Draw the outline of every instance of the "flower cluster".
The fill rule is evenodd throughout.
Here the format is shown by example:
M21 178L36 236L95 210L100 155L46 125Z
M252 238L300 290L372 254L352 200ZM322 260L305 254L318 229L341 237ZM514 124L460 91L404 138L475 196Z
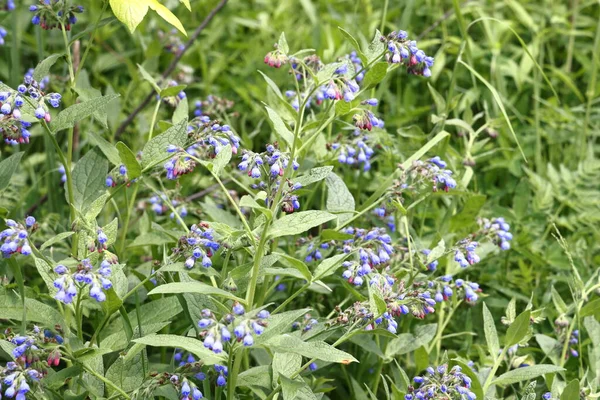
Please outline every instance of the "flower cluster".
M167 33L161 30L158 31L158 38L162 43L165 50L176 55L181 53L184 50L185 46L180 37L178 33L177 29L173 29Z
M84 12L84 6L71 6L62 0L39 0L39 5L31 5L28 10L34 14L34 15L31 21L35 25L40 25L42 29L49 30L55 28L60 28L64 27L65 30L69 31L72 25L77 22L76 14Z
M458 243L463 246L455 251L454 260L459 264L461 268L465 268L469 266L480 262L480 257L475 253L475 249L479 246L478 242L467 240Z
M185 377L180 381L178 375L171 375L170 381L175 387L179 392L181 400L198 400L203 398L203 395L196 385L193 381L189 380Z
M453 171L446 169L447 164L438 155L426 161L416 160L411 166L403 171L402 175L395 185L395 189L399 197L406 192L417 192L419 188L425 185L431 185L435 193L439 188L447 192L458 185L452 176Z
M161 196L156 195L152 196L149 200L151 207L152 211L157 215L161 215L171 208L164 204L170 200L163 194L159 195ZM186 217L188 215L188 211L185 204L178 200L174 199L170 201L173 208L178 215L182 218ZM171 211L169 215L171 219L175 219L175 213Z
M338 157L339 163L355 167L361 167L364 172L371 170L371 163L370 161L375 151L369 145L369 137L363 133L360 129L354 129L352 138L349 140L345 140L340 136L337 141L328 146L328 148L339 152ZM342 141L346 143L341 143Z
M36 220L33 216L29 216L24 220L24 225L11 219L5 221L7 228L0 233L0 238L2 242L0 249L4 258L9 258L12 254L19 253L26 256L31 254L32 250L28 241L30 234L34 232L37 228Z
M279 68L283 65L287 63L289 60L288 56L282 52L279 48L278 44L274 44L275 49L265 55L264 59L264 63L272 67Z
M353 120L356 127L360 129L370 131L374 128L384 128L384 121L376 116L373 112L367 109L359 109L361 110L353 115Z
M415 386L409 386L408 391L404 398L406 400L431 399L437 398L444 399L457 399L474 400L478 397L470 390L472 382L470 378L463 372L460 366L455 366L448 370L448 365L444 364L434 368L429 366L426 370L426 374L414 377Z
M387 63L406 65L408 73L416 75L421 75L427 77L431 76L431 68L434 62L433 58L428 56L421 50L417 46L417 42L408 40L408 34L401 30L397 32L392 32L386 37L381 36L381 41L387 43L387 48L385 56Z
M386 208L386 207L382 206L381 207L377 207L373 210L373 214L379 218L384 222L385 222L388 228L391 232L396 232L396 223L394 215Z
M112 273L111 264L106 260L102 261L98 269L95 270L89 259L85 259L78 263L75 271L71 271L67 266L60 264L54 268L54 272L60 276L54 280L54 287L58 289L55 299L67 304L71 304L78 293L78 291L83 289L84 287L89 286L89 296L99 302L106 301L106 295L104 291L108 290L112 287L112 283L109 279Z
M227 114L233 107L235 103L231 100L213 95L208 95L206 100L196 100L194 104L195 105L194 114L195 117L208 116L217 117L221 117Z
M248 151L242 155L242 160L238 165L239 171L247 171L248 176L255 179L260 179L264 176L267 177L266 181L261 181L257 184L252 185L252 187L265 190L267 194L265 200L265 205L270 206L277 194L283 181L281 178L284 176L286 169L290 163L290 158L288 154L279 151L275 144L266 145L266 152L262 153L255 153ZM288 180L284 183L284 188L281 188L281 202L282 210L286 213L292 213L300 208L300 203L298 197L294 192L302 188L301 183L294 183ZM295 159L291 162L293 170L297 170L300 166Z
M174 254L184 256L185 260L184 264L186 268L190 269L194 267L199 259L202 266L208 268L212 266L211 258L221 245L214 239L214 231L204 222L201 223L192 225L188 234L180 238L179 243L179 247L173 250Z
M30 70L24 77L23 83L18 86L16 90L0 91L0 131L4 138L6 143L14 145L21 143L28 143L30 135L28 129L32 124L21 119L22 115L20 108L24 105L26 100L24 96L28 96L30 101L35 109L34 113L36 118L50 122L51 117L48 111L47 103L56 108L60 106L62 96L57 93L51 93L47 94L43 92L48 82L48 78L44 78L41 82L37 82L33 77Z
M58 171L61 175L61 183L65 183L67 180L66 170L64 165L63 164L59 164Z
M501 217L492 220L486 219L488 218L483 218L478 221L483 230L482 233L490 238L500 249L505 250L509 250L511 246L510 245L510 241L512 240L513 236L510 230L510 225Z
M311 330L314 326L318 324L318 320L314 318L313 318L311 314L307 313L308 314L305 314L300 322L296 321L292 323L292 329L295 330L300 330L303 332L307 332Z
M7 336L7 340L15 346L12 352L15 361L8 362L5 367L0 366L0 399L3 391L5 398L15 398L19 400L25 400L28 394L31 390L31 385L37 384L48 372L48 366L58 366L61 354L58 348L63 342L62 336L47 329L43 330L36 326L31 331L25 335L14 335L11 330L4 331ZM2 385L5 385L2 391Z
M330 81L326 84L321 86L320 89L315 96L319 103L325 100L343 100L348 103L353 101L360 90L358 83L354 77L353 65L343 61L335 71Z
M364 79L365 73L362 61L355 51L353 51L346 57L349 59L353 66L356 73L355 78L355 79L359 84Z
M342 231L347 234L354 235L354 238L343 241L343 252L347 254L355 254L354 260L347 260L342 264L346 269L342 275L343 277L356 286L361 286L366 276L370 274L375 268L385 267L394 251L391 238L384 228L374 228L370 230L348 227Z
M262 310L254 315L247 314L243 306L236 302L232 308L232 312L224 316L218 321L216 317L210 310L206 309L202 310L202 319L198 322L198 326L203 330L200 335L203 339L204 346L216 353L220 353L223 351L224 343L242 342L244 346L252 346L254 343L254 336L262 334L267 324L267 320L270 315L267 310Z
M106 177L105 183L107 187L115 187L117 184L117 180L121 180L121 181L125 182L128 180L127 173L127 169L125 165L120 165L118 168ZM117 179L113 178L113 176L117 176Z
M162 100L166 103L174 107L178 105L180 101L187 97L185 92L182 90L180 91L174 95L162 97ZM170 80L172 81L169 81L165 89L178 86L178 82L174 80ZM161 99L160 95L157 95L157 99Z
M234 133L229 125L223 124L218 120L211 120L208 116L204 115L191 120L188 126L188 135L195 142L188 150L189 153L197 157L202 156L201 149L206 153L205 157L214 158L224 146L230 145L232 148L232 153L237 154L241 139Z

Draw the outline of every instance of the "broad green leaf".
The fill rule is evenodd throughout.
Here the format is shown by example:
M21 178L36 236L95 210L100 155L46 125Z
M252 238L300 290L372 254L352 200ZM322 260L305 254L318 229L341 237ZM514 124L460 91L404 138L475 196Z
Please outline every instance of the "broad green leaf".
M40 250L43 250L57 243L58 243L74 234L74 232L63 232L54 236L45 242L40 246Z
M193 293L207 295L212 295L229 299L243 303L245 303L245 300L237 297L229 292L200 282L175 282L158 286L149 292L148 295L161 294L170 294Z
M485 303L483 303L483 310L484 330L485 336L489 351L488 352L495 360L498 356L500 347L497 333L493 317L487 307Z
M12 155L1 162L0 163L0 191L3 191L9 184L12 176L17 169L20 161L24 153L20 152Z
M541 364L537 365L529 366L508 371L492 381L492 385L508 385L527 380L533 379L546 374L564 371L564 368L549 364Z
M278 137L285 141L287 145L291 148L294 142L294 136L292 132L288 128L283 120L276 111L267 106L266 107L267 115L273 126L273 128Z
M49 388L55 390L60 388L65 385L71 380L73 376L79 375L82 371L82 367L79 365L73 365L75 366L64 368L57 372L55 372L51 369L48 370L48 376L44 377L44 385Z
M261 365L259 366L253 367L240 373L237 380L237 387L254 387L256 386L270 389L272 384L271 373L271 365Z
M374 87L382 81L385 77L387 73L388 63L386 62L378 62L369 69L365 75L362 86L366 89Z
M426 264L429 264L435 260L439 259L444 253L446 249L445 247L445 243L443 239L441 239L438 243L431 251L427 256Z
M339 176L332 172L326 177L326 183L328 191L327 193L326 210L336 214L340 226L344 222L352 217L355 210L355 200L344 182Z
M144 359L141 353L137 353L137 354L126 359L122 356L116 359L114 363L110 366L106 372L106 378L115 383L118 387L127 392L130 392L140 387L145 378L143 372L143 365ZM107 386L108 395L111 396L117 392ZM129 350L127 356L133 351Z
M164 232L157 231L153 231L142 234L136 237L133 242L128 245L128 247L151 246L161 246L166 244L175 243L177 240L170 235Z
M343 241L347 240L355 238L354 237L354 235L341 232L338 231L333 229L325 229L321 231L320 239L324 241L338 240Z
M334 274L336 270L348 256L348 254L337 254L332 257L322 260L314 271L313 282L324 278Z
M561 314L563 314L567 312L567 308L568 308L566 304L560 295L556 290L552 284L551 289L551 294L552 300L557 311Z
M108 104L119 96L118 93L95 98L75 104L61 111L51 124L52 133L55 134L59 131L73 127L77 123L95 113L104 112Z
M227 354L225 353L216 354L210 350L204 347L203 342L195 338L166 334L155 334L132 340L135 341L134 342L156 347L170 347L183 349L192 353L198 357L207 365L212 365L216 363L221 363L226 360Z
M95 147L89 151L78 161L73 169L72 175L73 181L73 196L74 206L79 210L83 210L106 191L105 182L108 171L108 162L98 147ZM66 190L65 194L68 202L69 197Z
M121 162L118 151L115 146L111 143L107 141L99 135L93 132L88 132L89 139L92 144L96 145L104 154L109 161L114 165L120 165Z
M435 336L437 332L437 324L429 324L425 325L417 326L414 334L406 333L399 334L397 338L390 340L385 352L386 356L389 360L396 356L406 354L416 350L420 347L428 344Z
M300 318L310 311L310 309L307 308L271 315L268 321L269 322L263 334L255 338L255 345L263 343L274 337L275 337L283 333L291 331L293 322Z
M380 292L375 289L372 285L368 285L369 305L370 312L376 317L381 316L387 309L387 305Z
M172 121L174 125L178 124L182 121L187 120L189 112L189 105L187 97L181 100L177 106L173 114Z
M519 343L527 334L529 330L530 324L530 311L526 310L518 316L515 320L509 327L507 331L506 336L504 340L504 346L509 347Z
M326 166L324 167L319 167L313 168L306 173L298 177L294 178L294 183L300 183L304 187L316 182L318 182L326 178L334 168L331 166Z
M284 33L283 31L280 35L277 46L278 50L287 55L289 52L289 47Z
M272 385L274 388L277 384L280 375L290 378L302 365L302 356L298 354L291 353L285 352L276 352L273 357L272 370L273 374L272 379Z
M38 82L48 75L50 69L56 62L59 58L64 56L63 52L57 54L53 54L41 61L36 67L33 74L33 78Z
M232 147L228 144L220 149L219 153L215 157L212 162L213 164L213 171L215 175L219 176L230 161L232 156Z
M364 65L368 65L368 60L367 58L360 48L360 46L357 40L347 31L341 27L338 26L338 28L343 35L348 40L352 47L354 49Z
M430 92L436 105L436 110L439 116L446 112L446 102L443 96L428 82L427 84Z
M84 217L88 222L93 224L97 217L101 212L110 196L108 193L105 193L92 202L90 205L83 210Z
M162 98L175 96L177 95L187 87L186 85L178 85L176 86L170 86L160 91L160 97Z
M475 224L476 218L484 204L487 198L486 196L474 194L468 196L463 206L462 210L452 217L450 221L451 223L451 228L454 230L458 230Z
M309 211L297 212L283 216L274 222L269 232L269 237L279 237L299 234L305 232L310 229L325 223L335 218L334 215L324 211L311 210Z
M580 312L580 317L595 316L600 316L600 299L596 299L589 302L584 306L582 308Z
M188 139L187 130L187 120L184 120L179 123L171 127L164 132L152 138L145 146L142 153L142 167L146 169L164 161L169 157L169 153L167 151L167 147L171 144L176 146L183 147L186 145Z
M141 167L133 152L129 148L126 144L122 142L118 142L116 145L121 161L127 169L127 175L130 180L132 180L140 176L142 171Z
M284 334L273 338L264 344L272 350L279 352L288 352L298 354L308 358L313 358L328 362L337 363L342 363L347 364L351 362L358 362L353 356L334 347L322 341L316 341L306 342L296 336Z
M57 323L64 324L64 320L59 312L54 308L35 299L26 298L25 301L27 320L33 322L40 323L46 326L53 326ZM7 320L9 319L17 321L21 321L23 316L22 300L16 294L3 288L0 288L0 319Z
M304 278L309 282L311 281L312 275L306 264L300 260L297 259L284 253L275 253L271 254L279 256L279 261L283 264L291 267L297 270L302 276Z
M575 380L570 381L563 391L560 397L560 400L571 400L580 398L580 387L579 382L577 379L573 379Z
M386 43L381 41L382 33L377 29L376 32L372 40L367 49L365 49L364 53L368 61L365 65L374 61L383 55L386 47Z
M304 380L298 377L293 380L285 376L281 376L280 378L282 390L283 400L317 400L321 397L317 397L315 394ZM304 0L303 3L307 3Z
M157 12L162 18L175 27L186 36L187 35L183 26L177 17L167 8L157 0L137 0L133 1L129 0L110 0L110 5L115 16L123 23L127 26L132 34L142 21L147 13L149 8Z

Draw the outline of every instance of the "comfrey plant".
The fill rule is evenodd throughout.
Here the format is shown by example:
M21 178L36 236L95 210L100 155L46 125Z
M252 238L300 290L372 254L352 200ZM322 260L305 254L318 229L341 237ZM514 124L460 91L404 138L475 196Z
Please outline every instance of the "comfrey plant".
M27 74L16 90L3 86L0 92L0 128L7 143L15 145L43 139L52 183L64 183L47 194L49 213L41 203L27 212L10 209L0 248L10 269L0 295L9 310L0 317L8 322L0 347L10 359L0 366L1 390L4 398L177 399L284 399L367 398L472 400L521 393L557 398L571 386L561 374L567 361L584 363L583 353L599 350L584 335L600 331L596 320L581 321L581 311L600 285L579 283L576 307L569 307L552 292L552 300L561 306L553 338L539 333L547 315L530 304L517 316L515 299L506 307L506 332L499 334L485 299L494 292L484 278L491 268L505 268L501 260L522 242L511 212L484 209L481 196L468 191L472 174L461 164L443 128L406 144L395 134L400 123L384 111L394 104L376 89L386 76L425 88L435 62L404 30L380 34L362 44L347 31L339 30L349 46L341 51L290 50L284 34L264 59L264 116L238 112L235 102L213 94L191 103L187 97L202 86L191 80L190 68L176 76L139 69L141 78L154 89L142 106L154 101L152 118L143 118L144 132L130 131L135 115L127 121L121 142L96 135L122 113L108 110L117 96L90 87L83 65L88 53L76 59L68 33L83 8L61 0L45 0L29 6L37 30L59 28L64 39L63 56L52 56ZM188 47L171 33L159 33L160 44L177 63ZM590 373L575 393L595 395L597 375ZM537 364L532 337L555 365ZM98 29L112 21L100 18L84 33L92 43ZM0 169L14 174L22 153L15 153ZM545 386L522 387L519 382L552 375ZM67 78L49 73L55 62L66 62ZM65 110L52 117L64 97L47 91L51 81L64 95ZM169 11L156 1L152 8L164 16ZM448 328L457 319L462 324L459 334ZM118 15L124 1L109 2ZM446 346L460 338L460 352ZM494 298L489 307L499 308L504 300ZM64 197L69 213L57 207ZM37 118L34 137L28 132ZM120 103L127 106L136 95Z

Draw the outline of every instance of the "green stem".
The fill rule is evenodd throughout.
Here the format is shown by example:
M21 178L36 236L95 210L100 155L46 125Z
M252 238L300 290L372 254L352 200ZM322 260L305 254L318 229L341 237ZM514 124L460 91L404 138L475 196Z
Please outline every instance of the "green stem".
M125 248L125 242L131 215L136 198L139 186L139 181L136 181L134 184L133 192L130 200L126 210L126 214L122 232L120 241L119 252L119 256L122 256Z
M290 296L280 305L273 311L273 315L285 308L286 305L288 304L300 294L304 291L310 287L310 283L306 283L306 284L299 288L295 293Z
M229 380L228 384L227 393L227 400L231 400L235 399L235 390L237 382L237 378L243 358L243 353L244 355L243 349L237 353L234 349L231 350L232 355L235 359L233 364L233 368L231 369L232 373Z
M66 31L64 24L61 21L61 28L66 54L71 86L73 86L75 81L75 77L73 69L72 57L71 56L70 47Z
M154 130L154 125L155 127L158 112L160 108L161 103L161 99L160 98L157 102L154 110L151 124L148 137L148 141L150 141L152 139Z
M22 305L22 317L20 334L24 336L26 332L27 320L27 313L25 301L25 290L24 281L22 273L21 268L16 260L12 257L8 258L8 262L12 270L12 272L18 287Z
M509 346L505 346L502 351L500 355L496 359L492 368L490 371L488 376L483 386L482 390L484 394L488 391L487 390L491 384L494 377L508 350Z

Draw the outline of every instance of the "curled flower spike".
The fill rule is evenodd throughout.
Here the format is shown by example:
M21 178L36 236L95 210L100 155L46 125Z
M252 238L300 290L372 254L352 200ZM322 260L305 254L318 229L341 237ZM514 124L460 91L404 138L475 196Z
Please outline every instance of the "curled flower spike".
M55 28L60 28L64 26L65 30L69 31L72 25L78 21L75 14L84 13L84 6L69 6L66 2L59 0L38 0L39 5L31 5L28 10L34 14L31 21L34 25L40 25L41 29L49 30Z
M203 267L208 268L212 266L212 262L211 258L214 254L220 248L220 244L214 239L214 232L206 222L192 225L188 234L180 238L178 248L174 249L174 254L184 256L185 260L184 264L186 268L190 269L194 267L199 260Z
M476 400L477 396L471 391L471 380L466 374L462 373L462 369L458 366L455 366L449 370L447 365L443 364L436 368L428 367L425 374L413 378L415 386L409 386L408 391L404 398L406 400L428 399L439 398L453 398L469 400Z
M260 310L255 316L247 315L243 306L235 302L232 308L232 313L224 315L219 321L209 309L202 310L202 317L198 323L198 327L202 329L200 335L203 339L204 346L217 354L222 352L225 344L239 342L248 347L254 345L254 336L262 334L267 324L267 320L271 315L267 310Z
M488 237L502 250L508 250L511 248L510 241L512 240L513 236L510 230L510 225L506 222L504 218L501 217L491 220L484 218L478 221L482 229L482 234Z
M26 256L31 255L32 250L29 244L29 236L38 228L34 217L30 216L25 219L25 224L18 223L11 219L7 219L5 222L8 228L0 232L0 241L3 243L0 246L0 250L4 258L10 258L14 253L19 253Z
M338 152L338 162L351 166L357 167L361 167L364 172L371 170L371 159L374 154L373 145L368 136L364 134L360 129L355 129L351 138L347 138L340 135L338 137L338 141L328 145L328 149Z
M391 64L398 64L406 66L409 74L420 75L427 77L431 76L431 68L434 62L433 58L428 56L421 50L417 46L417 41L408 41L408 34L403 30L396 32L392 32L386 37L381 36L381 41L386 43L387 51L385 57L387 62Z
M105 291L109 290L113 285L109 279L112 273L111 263L106 260L102 261L99 268L95 270L89 259L84 259L77 266L76 270L72 271L64 265L60 264L55 267L54 271L59 277L54 280L54 286L58 291L54 298L66 304L71 304L77 295L79 290L81 290L85 287L89 287L89 295L98 302L102 302L106 300L106 296Z

